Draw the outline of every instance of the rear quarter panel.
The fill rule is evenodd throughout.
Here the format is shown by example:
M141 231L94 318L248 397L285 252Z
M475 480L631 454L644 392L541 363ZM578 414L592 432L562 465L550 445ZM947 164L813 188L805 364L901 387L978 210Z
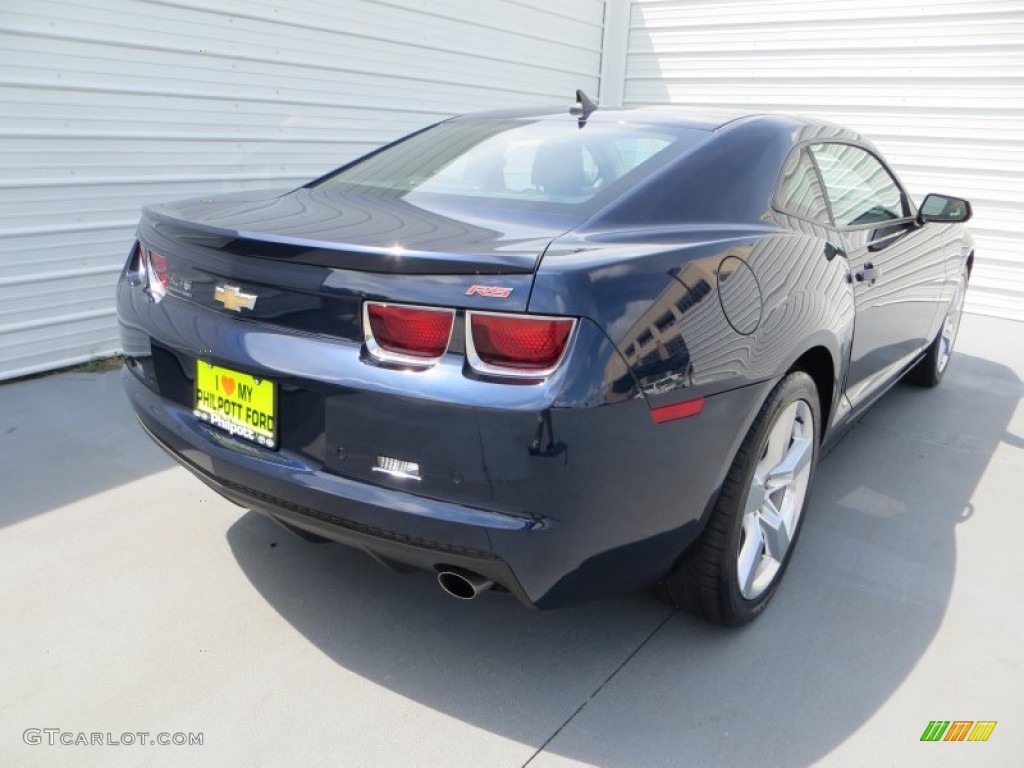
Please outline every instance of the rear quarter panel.
M842 256L827 257L823 235L809 226L806 232L767 226L759 231L739 227L732 231L683 229L559 240L542 262L530 301L530 311L580 315L591 319L606 333L621 355L610 363L633 373L652 406L715 394L781 377L806 350L822 345L833 358L833 403L853 338L854 307L848 267Z

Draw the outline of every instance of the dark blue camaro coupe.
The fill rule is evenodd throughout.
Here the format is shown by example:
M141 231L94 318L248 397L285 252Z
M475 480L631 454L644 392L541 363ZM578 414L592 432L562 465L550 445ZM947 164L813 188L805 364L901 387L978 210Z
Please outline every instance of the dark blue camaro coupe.
M782 116L751 116L722 123L666 111L599 109L580 93L570 110L501 111L454 118L403 138L296 190L243 193L148 207L117 289L127 392L145 430L177 460L228 499L269 515L306 539L347 543L394 567L433 570L445 591L464 599L495 589L542 608L655 584L674 603L721 623L740 624L756 616L776 590L797 540L817 459L856 417L901 377L932 387L940 381L950 358L973 260L966 200L929 194L918 208L873 146L846 128Z

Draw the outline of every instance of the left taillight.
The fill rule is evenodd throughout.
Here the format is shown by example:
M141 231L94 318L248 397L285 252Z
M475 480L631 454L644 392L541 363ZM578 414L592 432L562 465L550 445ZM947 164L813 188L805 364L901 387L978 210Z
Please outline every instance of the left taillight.
M453 328L455 313L453 309L424 307L378 302L364 302L364 340L370 354L383 361L420 365L429 365L440 359L447 349Z
M145 283L146 292L157 302L166 295L169 283L169 272L167 259L152 249L144 246L140 241L137 245L137 251L133 262L136 267L138 277L141 282Z

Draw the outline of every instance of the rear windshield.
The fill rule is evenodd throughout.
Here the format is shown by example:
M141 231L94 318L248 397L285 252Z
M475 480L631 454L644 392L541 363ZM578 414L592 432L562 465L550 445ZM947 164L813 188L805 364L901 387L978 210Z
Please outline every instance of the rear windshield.
M319 182L317 186L338 187L363 194L384 193L410 198L421 195L468 197L535 208L577 207L628 187L684 153L709 135L703 131L663 125L637 125L625 123L590 123L580 128L575 120L462 120L441 124L413 136Z

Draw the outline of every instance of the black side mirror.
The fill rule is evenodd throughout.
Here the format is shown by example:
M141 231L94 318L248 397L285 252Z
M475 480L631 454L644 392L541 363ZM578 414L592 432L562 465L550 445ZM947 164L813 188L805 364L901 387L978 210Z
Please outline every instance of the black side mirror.
M932 193L925 196L918 212L917 218L919 225L928 222L942 222L946 223L965 222L971 218L973 213L970 203L966 200L939 194Z

